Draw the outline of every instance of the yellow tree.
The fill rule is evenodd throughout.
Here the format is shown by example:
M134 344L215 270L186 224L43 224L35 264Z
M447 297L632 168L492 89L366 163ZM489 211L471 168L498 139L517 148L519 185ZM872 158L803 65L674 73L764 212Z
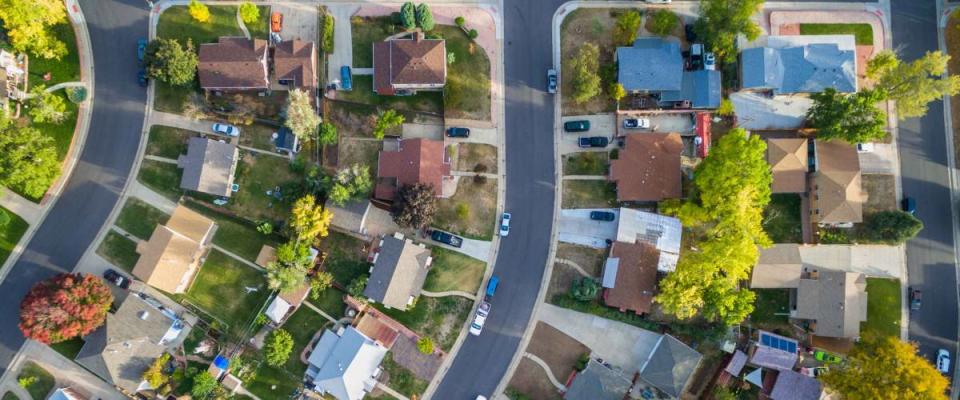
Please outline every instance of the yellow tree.
M311 242L318 237L324 237L328 235L328 230L333 214L316 203L316 198L312 195L306 195L295 202L290 216L289 225L296 235L297 239L303 242Z
M0 16L10 42L14 49L31 53L37 56L48 59L59 59L68 53L66 45L55 37L50 28L55 25L66 22L66 10L62 0L0 0Z
M196 0L191 0L188 6L188 11L192 18L199 22L208 22L210 19L210 14L209 10L207 6L201 3Z
M930 362L918 355L916 345L902 341L895 337L867 334L855 346L844 363L829 369L827 373L819 377L825 386L848 400L887 399L934 399L945 398L948 382L947 378L936 370Z

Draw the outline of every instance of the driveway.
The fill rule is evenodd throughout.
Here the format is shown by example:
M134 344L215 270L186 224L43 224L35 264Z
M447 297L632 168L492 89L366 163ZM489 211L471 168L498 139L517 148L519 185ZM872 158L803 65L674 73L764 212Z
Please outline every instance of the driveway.
M280 35L283 40L299 39L305 41L319 42L319 33L318 29L319 17L319 7L315 4L307 4L285 3L281 4L272 5L271 12L279 12L283 14L283 23Z
M444 133L444 129L443 125L408 123L404 123L402 126L402 139L423 138L434 140L443 140Z
M352 66L352 33L350 19L353 14L359 9L359 6L353 5L346 5L326 3L328 13L333 16L335 21L334 28L334 53L327 55L328 70L327 75L328 83L339 82L340 78L340 68L343 66Z
M619 209L567 209L561 210L558 223L559 223L557 232L559 241L587 246L595 248L606 248L606 240L612 240L616 237L619 217ZM617 214L617 219L613 221L594 221L589 218L590 211L609 211Z
M870 152L858 154L862 173L867 174L896 174L898 170L898 153L897 155L895 144L878 143L874 143L874 150Z
M485 262L489 259L489 255L491 250L492 242L472 239L467 238L463 238L462 246L458 248L434 241L428 237L420 239L433 245L461 253L468 256Z
M663 112L655 113L631 112L623 112L617 115L617 120L616 125L620 135L649 132L674 133L678 133L682 135L695 135L694 112L672 113L667 113ZM623 128L623 120L628 118L644 118L650 120L650 129L629 129Z
M800 246L800 256L803 263L822 268L863 273L869 276L903 279L904 253L900 246L875 245L817 245L815 246Z
M33 361L54 375L56 379L56 387L73 387L93 398L104 400L122 400L129 399L108 384L79 365L58 353L51 348L34 341L25 343L24 350L25 357L22 361ZM9 374L8 379L10 384L16 385L14 374Z

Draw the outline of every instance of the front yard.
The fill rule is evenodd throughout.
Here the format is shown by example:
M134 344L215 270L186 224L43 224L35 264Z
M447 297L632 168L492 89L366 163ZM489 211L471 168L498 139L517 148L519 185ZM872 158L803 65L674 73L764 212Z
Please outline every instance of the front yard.
M0 213L4 214L9 219L8 223L0 228L0 266L7 259L29 226L27 222L6 208L0 207Z
M384 375L378 379L384 384L409 398L419 398L427 388L429 382L418 378L408 370L403 367L393 360L393 354L388 352L381 365Z
M616 184L603 180L565 180L562 182L563 188L562 208L598 208L617 207L616 192Z
M601 276L604 264L608 254L608 249L597 249L586 246L564 243L558 243L556 250L556 258L568 260L577 264L588 273L595 277Z
M152 160L144 159L138 173L137 180L145 186L171 200L175 202L179 200L184 191L180 187L180 183L183 171L175 164Z
M868 195L867 201L863 206L863 214L866 215L882 211L898 210L896 199L895 179L894 175L872 174L863 174L861 180L863 189Z
M381 41L387 37L397 32L397 27L390 16L385 16L381 17L351 17L352 50L353 56L353 68L373 68L373 57L372 50L374 41Z
M486 267L486 263L444 248L434 247L432 251L433 262L424 284L423 289L430 292L459 291L470 293L475 293L480 286Z
M563 162L563 175L606 175L610 164L608 154L600 152L580 152L562 156Z
M385 309L379 304L374 304L380 311L421 335L430 337L438 347L448 352L456 340L462 326L471 311L473 302L465 298L454 296L435 298L420 296L414 308L404 311L393 309Z
M460 177L455 195L446 199L439 199L438 208L433 225L437 228L451 232L465 237L482 240L492 240L496 223L497 181L493 179Z
M582 8L569 13L562 22L560 35L561 45L561 75L568 73L572 70L572 60L579 50L580 46L586 43L592 43L599 47L601 71L604 65L614 65L614 56L615 48L612 34L616 19L615 14L621 11L602 8ZM561 79L562 109L562 115L583 115L614 111L615 104L605 92L582 104L575 104L567 94L572 93L572 79ZM607 82L603 82L601 86L606 86Z
M774 243L802 243L801 202L800 195L789 193L780 193L771 195L771 199L765 210L762 225L766 233Z
M491 120L491 75L490 61L484 49L472 42L459 27L446 25L437 25L434 31L444 37L448 58L448 72L445 90L444 114L448 118L470 119L487 121ZM454 62L449 62L450 54L453 54Z
M187 143L191 137L199 136L197 132L177 128L158 125L153 125L150 129L145 154L160 157L176 160L181 154L186 154L188 146Z
M458 151L457 162L455 171L464 171L490 173L497 173L497 148L493 145L473 143L458 143Z
M233 334L240 334L261 310L270 295L264 273L240 262L216 250L211 250L185 296L186 300L226 325L226 332Z
M881 335L899 337L901 328L901 290L900 281L896 279L874 278L867 278L867 288L868 312L867 320L861 324L862 333L873 332Z
M132 272L134 266L139 259L139 255L136 251L137 243L125 237L114 230L110 230L104 238L96 251L96 253L114 265L129 273Z
M153 232L157 225L164 224L169 220L170 216L166 214L162 211L139 199L134 197L129 197L114 224L127 232L143 240L148 240Z
M836 35L851 34L855 36L856 45L873 45L873 34L871 25L867 23L853 23L849 24L843 23L800 23L799 27L801 35Z
M23 366L18 376L18 380L26 378L35 380L30 386L26 388L32 398L36 400L45 399L50 392L55 388L56 382L54 377L51 373L32 361L27 361Z

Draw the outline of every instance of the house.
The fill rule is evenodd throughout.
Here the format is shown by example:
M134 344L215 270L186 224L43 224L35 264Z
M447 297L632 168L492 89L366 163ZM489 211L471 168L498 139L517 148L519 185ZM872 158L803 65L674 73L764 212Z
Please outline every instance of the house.
M660 92L660 100L659 102L661 107L669 107L679 102L689 102L691 108L700 109L714 109L719 107L721 100L721 75L720 71L714 70L696 70L694 71L683 71L682 76L681 85L679 90L666 90Z
M631 378L623 373L591 358L588 362L585 369L576 374L572 382L562 397L567 400L621 400L626 399L633 385Z
M88 396L83 394L76 389L69 387L64 387L58 389L51 394L46 400L89 400Z
M769 138L767 142L767 148L766 157L772 173L772 180L771 189L772 193L805 193L808 168L808 140L801 138Z
M230 197L233 191L234 176L239 153L235 145L205 138L195 137L189 139L187 154L180 156L177 161L177 167L184 169L180 185L182 189L191 190L218 196Z
M154 230L149 240L138 244L136 250L140 256L132 271L132 275L149 285L165 292L175 294L184 293L198 270L216 230L216 225L214 221L182 205L178 205L165 225L158 225Z
M657 277L657 268L660 253L654 245L644 242L629 243L616 241L612 244L609 257L604 267L602 279L604 305L620 309L621 313L631 310L638 314L644 314L650 311L656 289Z
M680 398L690 381L700 362L702 355L670 335L664 334L659 338L651 352L639 367L639 377L672 398Z
M816 379L791 370L784 370L778 372L773 388L769 396L770 400L820 400L824 395L820 382Z
M369 200L350 201L341 206L334 203L328 199L324 207L332 211L333 215L331 222L331 226L350 232L358 233L364 235L366 234L365 224L371 207Z
M380 152L377 172L378 182L375 188L374 197L383 200L393 200L397 191L403 186L422 183L431 185L439 198L442 194L442 185L444 180L451 179L451 165L442 141L417 138L415 139L398 139L390 141L384 141L384 149Z
M769 91L775 95L803 93L818 93L827 88L833 88L842 93L857 92L857 63L853 39L853 35L821 36L794 35L796 36L771 36L766 39L766 46L743 49L740 58L742 89L753 91Z
M283 41L276 45L274 49L273 62L274 75L277 83L291 88L302 89L312 94L318 86L317 80L318 58L317 50L314 42L296 39Z
M629 47L618 47L615 54L618 67L618 81L628 93L655 93L665 91L682 91L683 85L684 62L678 41L655 37L640 37Z
M421 245L415 244L398 232L391 236L387 236L382 238L376 251L369 279L362 294L373 302L379 302L388 308L405 309L412 304L419 295L432 262L431 250Z
M758 334L758 341L751 346L750 364L773 370L787 371L792 370L797 363L799 346L798 341L769 332L760 330Z
M268 71L268 44L266 40L258 39L249 39L242 37L220 37L216 43L209 43L201 44L199 48L198 67L198 75L201 88L212 91L230 91L265 90L269 88Z
M620 208L615 242L628 243L647 243L654 246L659 252L659 259L657 263L657 271L664 272L671 272L675 270L678 261L681 244L682 228L680 221L676 218L661 215L634 209Z
M810 215L812 223L817 223L823 226L850 226L854 223L859 223L863 221L862 208L868 196L861 186L861 171L858 154L853 146L841 141L815 141L816 164L815 170L811 175L811 183L808 190L810 201Z
M276 133L276 137L273 140L276 152L291 154L291 156L294 155L300 151L300 145L299 140L295 134L287 127L280 127Z
M27 81L25 78L27 74L27 61L24 55L17 56L12 53L0 49L0 114L7 114L9 111L9 104L10 100L19 99L23 97Z
M417 31L409 34L404 33L373 44L373 70L374 90L381 95L410 94L420 90L441 90L445 84L447 73L447 56L444 39L426 39L423 32Z
M657 202L667 199L679 198L681 194L681 153L683 146L680 135L675 133L666 134L658 133L640 133L626 135L624 146L619 152L618 159L611 160L608 179L617 185L617 201L646 202Z
M165 352L172 351L180 346L189 333L190 326L196 321L196 317L185 313L178 305L163 303L158 299L142 293L130 293L115 312L108 313L105 324L84 338L84 344L75 359L82 366L128 394L132 394L152 388L142 379L143 372L152 364L154 360Z
M288 292L279 292L271 301L264 313L271 321L279 326L302 305L310 293L311 287L308 281L296 289Z
M307 387L322 395L329 395L339 400L361 400L376 386L376 378L381 372L379 366L388 350L351 326L347 326L336 331L325 331L314 347L308 358L308 367L305 374Z

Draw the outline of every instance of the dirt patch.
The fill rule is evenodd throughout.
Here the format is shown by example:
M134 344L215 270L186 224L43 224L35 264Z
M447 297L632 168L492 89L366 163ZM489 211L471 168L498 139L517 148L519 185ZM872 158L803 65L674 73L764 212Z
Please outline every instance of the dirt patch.
M465 143L459 145L457 164L456 170L460 171L464 171L488 173L497 173L497 147L487 144Z
M585 345L548 324L538 321L532 338L527 347L526 352L533 354L542 359L550 368L555 378L564 383L568 376L573 372L578 360L585 354L589 354L590 349Z
M553 269L549 286L545 297L547 301L550 301L555 295L567 293L574 281L581 278L582 276L578 271L569 265L558 263L554 263Z
M376 108L372 106L341 102L326 101L326 117L328 121L335 125L338 129L338 134L342 137L372 137L372 133L373 127L376 121Z
M491 240L493 235L497 195L497 180L484 178L477 179L472 178L460 178L455 195L447 199L441 199L438 203L439 207L435 217L435 226L442 229L471 238L483 240Z
M948 54L951 57L948 65L949 73L955 75L960 73L960 29L955 28L960 25L960 19L955 13L950 16L947 25L948 29L944 29L945 40ZM955 157L960 158L960 95L956 96L952 96L951 101L954 106L950 107L950 111L953 129L952 135L954 147Z
M509 388L526 396L531 399L542 400L546 400L561 399L562 397L557 388L553 386L543 369L538 365L532 361L526 358L521 358L517 368L509 383Z
M408 370L417 377L426 381L431 381L438 370L443 360L437 353L426 355L420 352L414 339L404 335L400 335L391 350L393 354L393 359L401 366Z
M605 65L614 65L614 55L615 49L612 33L617 13L623 11L600 8L580 8L567 15L561 26L561 76L572 69L570 61L583 43L592 43L598 46L600 51L600 69L603 70ZM614 111L615 103L607 96L605 88L609 82L602 82L600 86L604 87L604 92L587 102L580 104L575 103L565 94L572 93L572 79L561 79L562 109L562 115L573 115L592 114Z
M863 214L869 214L881 211L897 210L895 184L895 178L893 175L875 174L864 174L862 177L862 189L868 193L868 198L863 208Z
M590 247L564 243L558 243L556 257L561 258L575 262L588 273L594 276L600 276L608 253L607 249L595 249Z
M339 143L338 167L342 168L356 164L364 165L368 167L372 175L375 175L377 171L378 159L381 148L381 142L370 140L358 140L354 138L342 138Z

